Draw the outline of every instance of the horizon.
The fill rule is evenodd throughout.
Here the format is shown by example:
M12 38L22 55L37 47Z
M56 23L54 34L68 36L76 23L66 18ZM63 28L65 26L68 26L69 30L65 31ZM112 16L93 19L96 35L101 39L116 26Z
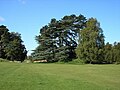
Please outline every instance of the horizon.
M30 55L32 51L30 50L34 50L37 46L38 45L36 41L35 40L35 36L38 35L39 35L40 28L44 27L43 26L48 24L52 18L57 18L55 19L59 20L66 15L72 15L70 14L80 15L80 14L84 15L87 19L92 17L97 19L100 24L100 25L103 30L103 31L105 38L105 43L110 42L112 45L115 41L118 42L120 41L119 29L120 31L120 25L119 21L120 15L119 9L120 11L120 2L119 0L113 1L105 0L97 0L99 1L91 0L92 1L86 0L84 1L80 0L68 1L70 0L63 1L65 0L57 1L54 0L50 1L42 1L22 0L0 0L1 6L0 11L2 11L2 13L0 13L0 25L6 25L10 32L17 32L21 34L22 40L23 40L27 50L29 50L28 55Z

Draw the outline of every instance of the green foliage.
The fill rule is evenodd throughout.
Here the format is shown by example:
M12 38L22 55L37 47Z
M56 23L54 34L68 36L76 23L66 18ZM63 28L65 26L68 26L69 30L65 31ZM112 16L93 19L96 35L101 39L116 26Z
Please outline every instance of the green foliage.
M114 56L113 60L114 62L119 63L120 63L120 42L116 43L118 42L115 42L113 48L113 56L114 54L113 58Z
M69 59L69 55L70 51L69 53L69 47L67 46L61 46L63 47L58 47L60 48L56 49L55 54L55 60L57 61L66 62L71 61Z
M18 33L12 32L10 33L8 29L7 30L6 26L2 26L4 25L0 26L0 58L7 59L12 61L16 60L17 61L21 61L21 62L25 59L27 52L24 45L22 43L23 41L21 39L21 35Z
M49 62L66 62L73 61L69 63L75 63L80 60L83 60L84 63L100 64L101 63L120 63L120 47L119 43L115 43L114 45L107 43L105 46L104 42L104 38L103 31L100 26L100 23L95 18L91 18L87 20L86 19L83 15L75 16L77 15L71 15L69 16L65 16L60 20L56 20L55 18L51 19L51 22L40 29L40 33L37 37L36 35L36 41L37 41L39 45L38 46L31 55L33 60L46 60ZM77 56L79 60L76 61L76 59L74 62L73 58L74 60Z
M92 18L91 18L86 22L86 26L80 31L80 37L79 44L76 50L77 57L80 59L84 60L85 63L102 63L102 61L104 58L103 54L104 42L104 38L102 28L101 30L100 25L96 19Z
M113 63L114 58L112 57L114 56L113 53L113 48L112 44L106 43L104 53L104 57L105 63Z
M1 27L0 25L0 58L5 58L5 53L4 49L8 43L9 42L8 35L9 37L9 32L7 31L9 31L6 27L2 25Z
M79 30L83 28L84 26L84 24L86 20L84 16L82 15L77 16L75 15L72 15L68 16L64 16L61 20L57 21L56 19L51 19L51 22L47 25L41 28L40 31L40 35L36 36L36 41L37 41L39 45L34 51L32 54L33 59L35 59L40 60L45 59L51 62L61 61L68 62L66 61L71 61L72 59L76 57L75 50L75 49L77 46L77 41L79 34Z
M114 63L119 64L120 62L120 43L118 42L119 43L115 42L114 45L108 43L105 45L105 49L104 54L106 64L107 63Z

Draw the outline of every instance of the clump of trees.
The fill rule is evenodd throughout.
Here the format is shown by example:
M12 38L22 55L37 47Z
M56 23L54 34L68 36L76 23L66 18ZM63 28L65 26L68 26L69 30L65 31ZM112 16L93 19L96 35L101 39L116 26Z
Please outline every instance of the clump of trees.
M73 14L73 15L68 16L64 16L61 20L56 20L55 18L51 19L50 23L47 25L43 26L40 30L40 34L37 36L36 37L36 41L37 41L39 45L36 48L31 55L33 60L46 60L49 62L56 62L60 61L67 62L77 58L85 63L115 63L115 62L119 63L120 61L120 43L115 43L114 45L107 43L106 45L105 43L103 31L100 26L100 23L94 18L89 18L88 20L82 15L77 16Z
M82 60L86 63L90 63L97 64L106 63L110 64L115 63L120 63L120 43L118 42L119 43L115 42L112 46L112 44L109 44L109 42L105 44L104 41L105 41L104 38L103 30L101 29L100 24L97 20L98 19L92 18L91 18L87 20L85 26L81 31L80 29L80 36L78 45L76 49L76 53L78 58L80 59L78 60Z
M74 59L80 60L76 62L79 62L90 63L94 64L109 63L109 64L116 63L120 63L120 42L115 42L114 44L110 44L109 42L105 44L105 39L104 41L105 36L104 36L102 28L100 27L100 23L98 22L96 18L91 18L87 19L82 15L77 16L73 14L72 15L66 16L65 16L59 20L54 19L56 18L51 19L50 23L42 27L38 36L37 35L35 39L38 43L38 45L31 55L31 59L36 61L36 60L40 61L55 62L68 62L73 60ZM23 62L27 55L27 51L19 33L11 32L3 25L1 25L0 28L0 58L5 59L12 61L19 61Z
M40 29L40 35L36 36L36 41L37 41L39 45L34 51L32 54L33 61L34 60L44 60L44 59L50 62L64 61L65 62L71 61L74 58L76 58L76 55L75 50L77 46L77 40L79 39L78 36L79 38L79 33L80 29L84 28L84 26L86 19L83 15L75 16L77 15L72 15L68 16L64 16L61 20L56 20L55 18L51 19L51 22L47 25L46 25Z
M22 61L20 62L24 61L24 60L27 55L27 51L25 47L26 46L22 44L23 42L21 38L21 35L18 33L13 32L9 32L9 30L5 27L7 26L1 25L0 28L0 58L6 59L12 61L16 60L17 61Z
M107 42L104 49L104 62L107 63L111 63L109 64L114 63L119 64L120 62L120 42L114 42L114 44L109 44L111 43Z

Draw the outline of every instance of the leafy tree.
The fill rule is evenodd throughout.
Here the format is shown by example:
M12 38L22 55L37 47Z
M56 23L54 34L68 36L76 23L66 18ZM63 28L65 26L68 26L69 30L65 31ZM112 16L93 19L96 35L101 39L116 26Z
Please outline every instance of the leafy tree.
M113 62L120 63L120 42L116 43L118 42L115 42L113 48L113 53L114 57L113 58Z
M5 27L7 26L2 26L4 25L0 26L0 58L3 58L14 61L14 60L21 61L22 62L25 58L27 54L27 53L25 46L21 43L23 42L21 38L21 35L19 33L11 32L12 33L8 32L9 30Z
M76 50L76 51L78 58L84 60L85 63L102 63L102 61L104 58L103 54L104 42L104 37L102 29L100 28L100 24L96 19L92 18L90 18L86 23L85 29L84 27L80 32L80 37L79 44Z
M5 60L5 53L4 49L5 47L8 43L9 39L8 40L9 36L9 31L8 33L9 30L3 25L1 25L0 28L0 58L4 58Z
M14 60L21 61L21 62L25 59L27 52L24 45L22 45L23 40L22 42L21 37L19 33L15 33L14 32L10 33L10 37L9 35L10 40L8 44L5 49L6 53L7 60L8 59L14 61Z
M115 42L114 43L113 45L108 43L105 45L105 54L104 52L105 62L108 63L120 63L120 43L118 42L119 43Z
M109 42L105 45L104 49L105 47L104 52L104 59L105 59L104 63L113 63L114 57L113 52L113 48L112 44L109 44Z

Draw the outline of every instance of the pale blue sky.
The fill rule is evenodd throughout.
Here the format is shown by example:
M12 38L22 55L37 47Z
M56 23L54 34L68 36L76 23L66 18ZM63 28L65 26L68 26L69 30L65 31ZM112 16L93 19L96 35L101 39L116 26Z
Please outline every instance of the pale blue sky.
M112 43L115 41L119 42L120 40L120 0L0 0L0 25L6 25L10 32L14 31L15 32L19 32L21 35L27 50L32 50L36 48L37 44L37 43L35 40L35 35L39 35L39 31L41 27L49 23L50 21L50 19L55 18L58 20L62 18L63 16L68 15L75 14L77 15L82 14L86 17L88 18L92 17L97 18L98 22L99 21L104 32L105 37L105 42L109 42Z

